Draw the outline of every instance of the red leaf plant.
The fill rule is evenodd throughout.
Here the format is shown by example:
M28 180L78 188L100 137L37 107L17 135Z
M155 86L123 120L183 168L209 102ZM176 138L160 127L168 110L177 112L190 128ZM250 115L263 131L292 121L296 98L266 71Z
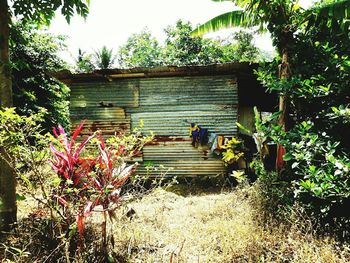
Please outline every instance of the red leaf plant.
M104 218L102 226L103 245L106 245L106 221L107 213L112 219L114 215L114 211L118 206L121 200L121 189L130 176L134 171L137 164L127 166L125 162L116 161L121 152L120 149L115 150L112 146L106 147L103 139L101 133L96 133L83 140L80 144L76 142L85 122L81 123L74 132L70 140L63 128L60 126L52 131L58 139L58 145L59 151L52 143L50 147L53 157L50 161L52 168L61 179L60 186L54 191L53 196L62 207L67 218L75 217L80 238L83 239L85 220L89 215L97 206L101 206ZM96 138L98 150L96 156L83 156L83 152L87 144L92 138Z

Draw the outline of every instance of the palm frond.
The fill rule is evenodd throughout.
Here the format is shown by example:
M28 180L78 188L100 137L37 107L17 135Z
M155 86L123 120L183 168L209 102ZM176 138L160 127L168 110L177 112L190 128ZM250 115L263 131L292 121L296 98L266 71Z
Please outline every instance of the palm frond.
M239 27L250 27L255 26L261 24L260 20L254 18L250 13L242 11L243 10L237 10L229 12L228 12L218 16L210 20L196 28L192 33L192 35L196 36L200 36L206 33L226 28Z
M347 29L349 28L350 12L350 0L337 0L333 2L323 5L316 6L305 11L304 16L305 17L304 21L308 27L313 26L319 26L323 24L327 24L331 26L336 25L341 25Z
M99 50L95 51L94 58L95 56L95 62L98 68L101 69L108 69L112 67L117 56L113 55L113 49L109 49L105 46L104 46Z

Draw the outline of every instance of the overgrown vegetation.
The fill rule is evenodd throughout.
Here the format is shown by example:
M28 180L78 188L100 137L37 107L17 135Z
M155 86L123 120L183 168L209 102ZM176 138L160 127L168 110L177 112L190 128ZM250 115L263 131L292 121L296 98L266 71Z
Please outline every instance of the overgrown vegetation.
M108 69L113 67L116 57L113 53L113 49L109 49L105 46L104 46L100 49L95 51L94 55L94 66L95 64L98 69ZM85 61L86 61L87 57L84 57Z
M164 29L166 36L164 43L159 43L157 39L153 37L150 31L146 28L139 33L136 33L130 36L125 44L119 47L117 54L118 66L122 68L143 67L169 66L205 65L218 63L237 62L255 62L269 59L254 45L253 34L246 31L239 31L234 33L228 37L223 39L218 38L216 39L197 37L191 35L193 28L190 23L179 20L174 26L169 26ZM95 68L90 65L94 65L98 68L111 68L112 64L105 67L101 67L100 63L94 62L93 56L80 51L76 64L76 71L81 72L90 72ZM112 52L109 56L113 57Z
M224 63L236 61L245 61L254 62L261 59L259 51L253 44L253 37L251 33L240 31L233 34L225 39L214 39L195 37L191 35L193 28L191 24L180 20L173 26L169 26L165 29L166 37L164 44L159 44L156 39L152 38L149 32L145 31L138 35L137 34L130 37L127 44L119 49L119 63L121 67L150 66L162 66L173 65L177 66L196 65L205 65L219 63ZM123 54L128 54L128 58L124 58ZM139 50L143 50L142 54Z
M268 122L259 120L257 127L263 143L269 140L277 144L277 152L276 173L266 174L266 170L260 173L261 180L266 182L270 187L269 198L278 200L286 206L300 201L310 214L314 216L322 226L334 230L338 226L342 237L348 237L349 213L344 212L349 204L349 183L348 178L350 165L349 158L349 138L343 132L349 128L347 112L350 97L349 86L350 59L348 55L350 51L349 42L349 1L321 1L308 10L303 9L296 1L275 1L269 2L257 0L245 1L232 1L242 8L219 16L198 27L193 34L200 34L225 27L239 26L246 27L260 26L260 29L266 29L271 33L273 41L280 54L272 63L261 67L257 72L258 78L268 90L276 92L280 95L279 109ZM260 160L263 160L264 152L260 149ZM280 191L281 187L285 189L284 193Z
M95 68L92 57L93 57L92 54L88 54L80 49L78 51L78 56L76 60L75 61L75 65L74 70L78 73L88 73L92 72Z
M158 189L140 200L136 200L116 211L116 220L112 227L113 231L114 248L110 250L110 259L118 262L246 262L346 262L350 259L349 248L328 237L318 237L314 231L312 221L301 213L295 212L289 217L291 221L282 224L277 222L272 218L264 217L268 215L260 195L261 191L260 185L256 184L252 187L245 185L234 191L221 191L207 192L201 188L197 189L197 194L192 194L196 189L195 185L170 187L167 192L163 189ZM7 258L18 258L17 262L40 261L49 259L48 251L59 252L53 248L42 251L34 248L38 241L34 238L29 243L21 242L15 234L11 240L11 244L5 243ZM84 253L88 258L88 262L98 261L93 252L94 239L99 239L98 229L90 227L97 222L102 222L98 214L93 214L86 223L86 245ZM33 221L38 228L38 221L30 218L21 224L29 223L29 228L25 229L23 224L22 235L31 234ZM15 246L18 250L10 249ZM20 207L27 205L23 203Z
M138 199L147 189L140 188L147 179L133 176L137 164L126 165L127 159L138 154L143 145L151 141L153 136L146 137L136 130L130 136L112 137L105 142L100 132L93 134L78 143L77 139L83 127L83 122L69 137L61 126L54 130L55 137L49 134L44 134L41 125L45 112L38 114L33 114L29 117L17 115L12 107L0 112L1 119L0 126L0 145L3 151L1 157L12 168L21 184L21 190L18 194L18 200L25 200L29 198L38 202L40 209L34 217L39 216L43 221L41 226L52 233L48 238L64 248L62 256L68 261L73 257L80 258L84 256L85 236L84 231L86 218L98 208L98 212L102 214L102 225L101 250L96 250L97 255L103 258L108 257L108 248L112 245L107 230L107 215L112 221L115 217L115 211L124 197L132 198L133 189L137 187ZM163 182L155 179L150 185L157 185ZM127 182L129 188L124 188ZM50 162L51 170L47 167ZM3 248L8 252L5 244ZM56 258L50 258L53 262Z
M10 262L46 261L59 262L83 261L94 262L153 262L157 261L182 262L200 261L215 262L350 262L349 233L350 214L347 210L350 203L349 179L350 163L350 141L347 133L350 121L350 80L349 1L322 1L309 10L302 9L296 1L233 0L241 9L217 17L197 29L196 33L228 26L259 27L270 31L279 54L271 63L261 66L256 74L266 88L280 94L280 110L263 120L256 109L256 131L252 132L257 142L258 154L247 171L256 173L259 178L255 184L249 186L243 172L233 172L224 182L230 181L233 176L239 184L234 191L219 191L214 194L185 195L177 194L158 189L145 197L146 187L163 184L163 178L150 180L134 175L136 164L127 164L132 156L139 155L144 145L152 140L152 136L146 137L138 129L132 134L112 137L105 142L99 131L80 141L78 139L83 123L70 135L60 126L54 130L55 137L44 132L58 123L68 127L67 106L67 88L50 77L49 71L62 69L66 66L56 55L62 45L62 38L37 33L35 25L20 23L12 25L11 56L14 79L13 84L14 98L19 116L12 107L0 110L0 138L1 162L12 168L1 172L2 183L6 177L10 191L6 191L2 187L0 208L14 208L14 181L11 171L16 175L20 186L16 196L19 203L23 201L21 219L11 232L2 232L0 252L3 259ZM124 67L171 65L202 65L232 61L254 61L258 59L258 51L252 44L252 35L243 32L235 34L238 45L232 45L231 40L210 40L194 36L190 24L179 21L175 26L166 28L167 38L164 45L160 45L147 30L132 36L120 51L119 63ZM230 166L244 157L243 142L234 138L225 146L224 161ZM276 172L266 169L267 142L275 143L284 154ZM39 5L32 13L24 12L24 18L42 23L51 19L54 9ZM104 47L95 54L97 67L104 70L112 67L115 58L111 49ZM79 72L90 72L95 68L89 55L80 50L77 67ZM82 15L87 13L85 2L70 2L62 10L69 19L75 6ZM14 1L14 13L21 13L22 1ZM180 193L184 190L180 187L164 188ZM2 106L11 104L11 99L4 95L5 102ZM4 205L5 192L10 201ZM147 170L152 171L152 164L146 164ZM8 84L12 82L0 75Z
M31 24L18 22L11 27L10 56L12 66L13 84L13 100L19 114L24 114L28 116L39 112L45 109L44 122L45 131L49 131L59 123L65 128L69 128L69 111L68 106L69 92L69 88L50 75L52 73L67 68L66 63L58 57L58 52L64 48L64 37L60 36L56 36L46 33L40 32L35 25Z
M344 212L349 203L349 186L348 178L350 166L349 152L350 141L343 131L349 129L348 117L346 113L350 97L349 85L350 61L348 54L350 53L349 34L336 24L331 27L324 25L317 27L310 27L299 32L295 36L289 50L293 74L290 79L277 79L275 72L276 66L279 62L278 57L274 63L261 68L258 73L259 79L270 89L287 95L289 104L288 109L287 132L276 125L267 124L265 133L276 142L282 144L288 152L284 155L284 159L288 164L283 176L291 182L297 200L302 201L305 206L326 224L333 224L335 219L341 226L342 232L346 233L348 228L349 214Z
M119 48L118 53L118 64L122 67L126 68L139 67L153 67L162 65L163 63L162 49L156 38L152 36L150 32L146 29L145 29L139 33L132 34L127 40L127 42Z

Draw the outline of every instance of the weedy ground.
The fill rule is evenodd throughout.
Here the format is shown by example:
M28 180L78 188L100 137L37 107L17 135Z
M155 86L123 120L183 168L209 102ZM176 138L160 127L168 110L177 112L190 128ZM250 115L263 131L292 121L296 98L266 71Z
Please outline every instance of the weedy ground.
M225 190L219 189L213 190L193 189L193 187L177 186L167 190L157 189L140 199L125 204L117 211L116 220L110 224L114 247L109 262L130 262L134 263L161 262L177 263L184 262L310 262L350 262L350 249L347 245L338 243L330 237L318 237L314 234L312 221L297 213L291 216L290 223L278 223L274 220L266 218L259 195L258 184L252 186L239 187L233 190ZM5 243L6 249L2 249L12 261L2 258L1 262L66 262L62 253L63 249L60 244L45 239L48 233L41 229L43 224L34 227L37 218L26 219L35 207L31 207L25 200L20 206L22 221L30 223L21 228ZM91 256L99 246L100 228L98 223L100 214L96 213L87 225L86 239L87 243L83 256L84 260L79 262L101 262ZM48 216L35 213L36 217L44 218ZM76 262L72 257L71 262Z
M261 204L255 187L246 186L232 191L220 191L216 193L198 193L194 195L180 191L171 192L160 189L138 201L128 204L128 208L119 211L119 219L114 225L113 230L116 245L115 249L118 253L127 255L127 262L284 262L350 262L350 252L349 247L339 245L331 238L327 237L317 238L312 229L312 222L296 214L292 223L280 224L262 217ZM132 217L125 216L127 209L132 209L136 212Z

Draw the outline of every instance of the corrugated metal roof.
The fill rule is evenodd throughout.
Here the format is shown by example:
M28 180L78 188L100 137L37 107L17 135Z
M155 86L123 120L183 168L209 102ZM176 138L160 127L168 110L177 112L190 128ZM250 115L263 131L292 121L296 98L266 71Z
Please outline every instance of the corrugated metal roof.
M253 70L257 68L258 64L244 63L233 63L217 64L202 66L166 66L150 68L143 68L115 69L97 70L91 73L86 73L74 74L66 70L58 72L51 72L51 75L68 84L79 82L107 82L114 79L129 78L133 79L138 78L168 77L175 76L200 76L198 75L207 76L211 75L214 76L232 74L248 75L252 76Z

